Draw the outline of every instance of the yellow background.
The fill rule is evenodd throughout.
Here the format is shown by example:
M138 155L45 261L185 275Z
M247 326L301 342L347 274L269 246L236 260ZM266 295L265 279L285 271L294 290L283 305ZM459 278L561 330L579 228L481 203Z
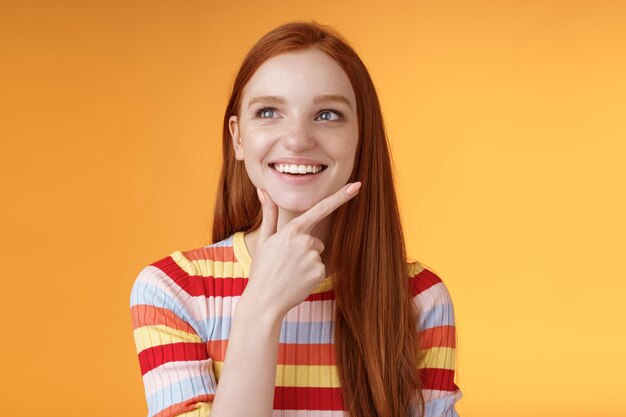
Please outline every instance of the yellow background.
M0 6L0 142L2 254L0 414L8 416L144 416L147 411L128 310L131 284L142 267L174 251L208 244L217 177L220 167L222 117L231 84L243 55L263 33L291 19L313 19L332 25L345 34L368 67L378 89L391 142L410 254L437 271L447 284L454 300L458 330L458 383L465 395L456 408L463 417L520 416L623 416L626 338L624 309L626 233L626 1L320 1L312 2L256 1L3 1Z

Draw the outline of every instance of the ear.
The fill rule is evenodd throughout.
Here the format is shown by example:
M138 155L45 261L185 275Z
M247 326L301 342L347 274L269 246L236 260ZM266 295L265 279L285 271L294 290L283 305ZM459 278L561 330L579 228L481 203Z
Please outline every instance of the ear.
M242 161L244 158L243 146L242 141L240 134L238 122L238 118L235 114L229 118L229 129L231 136L235 153L236 160Z

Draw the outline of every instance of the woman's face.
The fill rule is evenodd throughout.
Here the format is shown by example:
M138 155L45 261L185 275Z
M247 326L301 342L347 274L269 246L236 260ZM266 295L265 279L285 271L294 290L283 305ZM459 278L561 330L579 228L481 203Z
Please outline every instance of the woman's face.
M353 168L358 138L358 128L355 95L346 73L330 56L318 49L285 53L269 59L258 68L244 88L239 117L233 115L228 122L237 160L243 160L250 179L255 186L266 191L280 209L296 213L305 211L324 198L331 195L347 183ZM305 174L280 173L277 168L301 172L305 169L318 169L322 165L322 172Z

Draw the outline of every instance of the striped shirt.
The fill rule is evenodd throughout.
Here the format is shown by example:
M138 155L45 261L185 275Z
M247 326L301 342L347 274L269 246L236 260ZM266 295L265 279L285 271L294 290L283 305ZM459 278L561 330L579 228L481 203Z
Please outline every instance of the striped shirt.
M145 392L149 417L208 417L224 363L233 316L239 299L246 286L251 259L242 232L237 232L223 241L189 251L178 251L143 268L132 286L130 302L133 331ZM273 416L308 417L346 417L334 356L333 321L335 303L331 277L326 277L308 297L285 315L281 325L273 409ZM458 416L454 407L462 394L454 381L456 340L453 306L448 290L438 276L416 260L406 264L414 301L421 314L416 330L421 332L422 346L426 354L420 366L426 403L426 417Z

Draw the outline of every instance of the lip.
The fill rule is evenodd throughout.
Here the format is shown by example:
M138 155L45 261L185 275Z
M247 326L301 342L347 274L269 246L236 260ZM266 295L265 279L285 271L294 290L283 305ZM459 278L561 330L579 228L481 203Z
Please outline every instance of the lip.
M316 174L300 175L289 174L280 172L274 168L273 163L268 167L278 179L287 184L294 185L307 185L315 182L324 174L327 169L322 170Z
M307 165L317 165L328 166L326 165L321 163L321 162L310 159L302 158L281 158L277 160L275 160L270 162L271 165L276 164L286 164Z

